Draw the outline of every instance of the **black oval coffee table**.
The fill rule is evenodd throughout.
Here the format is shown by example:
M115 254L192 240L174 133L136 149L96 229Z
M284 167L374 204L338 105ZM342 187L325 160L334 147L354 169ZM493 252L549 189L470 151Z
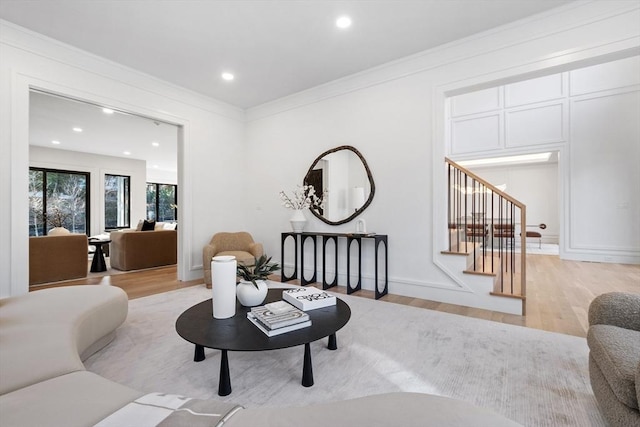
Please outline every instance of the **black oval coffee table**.
M261 351L287 348L305 344L303 367L302 386L309 387L313 385L313 378L310 343L329 336L328 347L331 351L337 349L336 332L350 320L351 311L348 305L337 297L336 305L308 311L312 324L311 326L272 337L267 336L248 320L246 315L250 308L244 307L237 303L235 316L227 319L214 319L212 312L212 299L207 300L193 306L180 315L176 322L176 331L185 340L195 344L194 362L205 360L204 347L221 350L221 358L218 395L227 396L232 392L227 351ZM282 288L269 290L264 304L282 299Z

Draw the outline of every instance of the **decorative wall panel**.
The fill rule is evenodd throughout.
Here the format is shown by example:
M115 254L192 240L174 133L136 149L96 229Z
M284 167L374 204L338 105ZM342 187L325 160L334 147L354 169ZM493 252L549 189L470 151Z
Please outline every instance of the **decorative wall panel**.
M504 88L505 94L505 106L510 107L521 106L521 105L558 99L564 96L563 74L554 74L552 75L506 85Z
M565 139L564 134L563 115L564 103L557 103L555 104L517 110L507 111L505 115L506 134L506 147L512 147L525 146L563 142Z
M637 115L640 110L640 90L621 93L601 94L574 100L571 105L571 128L572 144L570 150L570 204L571 208L569 226L571 247L578 249L636 251L640 250L640 199L639 195L640 173L640 122Z
M640 56L633 57L579 69L569 72L570 84L570 95L572 96L640 84Z
M496 87L478 91L472 92L454 97L452 100L452 116L456 117L465 115L481 113L495 110L502 107L500 88Z
M458 154L499 149L501 146L501 114L493 114L488 116L477 117L466 119L460 119L452 121L452 127L451 131L452 139L452 153Z

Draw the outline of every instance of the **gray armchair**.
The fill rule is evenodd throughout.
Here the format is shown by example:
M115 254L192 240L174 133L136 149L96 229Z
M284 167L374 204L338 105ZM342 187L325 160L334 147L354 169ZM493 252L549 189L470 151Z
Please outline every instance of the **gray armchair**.
M254 259L262 256L264 252L262 244L254 242L252 236L246 232L221 232L214 235L208 245L204 246L203 251L203 260L204 278L207 288L211 288L212 284L211 275L211 260L213 256L228 255L234 256L239 264L250 265L254 265Z
M604 417L611 426L640 426L639 402L640 398L640 294L615 292L601 295L594 299L589 308L589 327L587 342L590 349L589 360L590 379L593 391Z

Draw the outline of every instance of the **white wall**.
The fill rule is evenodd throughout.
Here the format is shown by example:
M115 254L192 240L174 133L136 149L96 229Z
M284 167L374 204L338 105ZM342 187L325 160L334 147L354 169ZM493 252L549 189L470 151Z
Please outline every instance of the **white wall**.
M567 141L568 105L567 73L559 73L455 96L450 100L450 138L448 152L453 159L502 155L511 151L536 150Z
M180 214L178 275L183 281L202 277L202 247L216 231L246 228L243 191L244 183L234 178L233 185L223 185L244 166L243 153L243 111L79 50L0 20L0 141L0 192L3 203L0 209L0 297L28 292L28 184L29 150L28 143L29 89L33 87L161 120L181 127L178 157L179 171L178 181Z
M288 229L289 212L279 206L276 191L292 187L301 180L313 159L325 150L344 144L355 146L367 160L376 183L376 195L368 210L362 214L370 231L389 235L390 292L456 303L469 289L455 279L439 259L446 243L446 180L444 176L445 136L445 100L449 95L494 86L502 81L515 81L556 72L562 67L575 68L592 61L605 62L610 54L630 55L627 50L638 49L640 30L638 7L627 2L596 2L587 4L573 4L546 16L525 21L380 67L247 111L248 164L260 179L248 191L250 222L257 224L257 233L268 253L278 254L280 244L274 233ZM352 231L354 223L331 228L307 214L309 230ZM365 288L373 289L370 251L364 266ZM278 153L265 163L263 150Z
M330 148L345 144L356 146L367 160L376 183L376 196L364 216L370 231L389 234L390 292L452 302L468 290L452 279L438 258L446 237L445 177L443 159L445 155L445 99L452 94L490 87L505 79L519 80L560 67L576 68L582 62L602 62L614 55L627 56L640 51L640 12L636 2L608 1L604 2L580 2L357 74L245 112L248 122L243 127L242 112L69 47L1 22L0 51L0 183L4 203L0 209L0 296L26 292L27 227L26 172L28 165L28 86L35 86L150 116L182 126L183 141L180 147L180 194L181 230L180 244L186 246L181 261L192 278L200 274L201 247L214 231L247 228L276 259L280 249L280 231L289 229L290 212L281 207L277 192L295 188L316 156ZM353 230L353 223L331 228L307 214L310 230ZM370 280L370 255L362 268Z
M90 231L89 236L104 233L104 174L122 175L131 177L130 206L130 227L135 227L140 219L146 219L146 162L142 160L129 159L56 149L34 146L29 146L29 166L56 169L86 172L90 173Z
M147 169L146 174L146 182L155 183L166 184L170 184L177 185L178 181L177 176L177 172L172 171L149 169Z
M469 167L470 170L494 185L506 184L506 192L526 205L526 213L527 225L546 224L547 228L543 230L535 227L530 227L526 230L540 232L543 236L543 242L558 244L560 231L559 190L558 162L508 166L480 167Z
M565 257L569 259L618 262L622 259L635 257L635 263L640 264L640 165L640 58L636 57L633 66L621 67L616 64L605 64L571 73L571 140L567 167L570 178L566 217L568 222L566 237L568 241Z
M573 260L640 263L640 225L636 219L640 216L640 55L622 59L455 96L450 100L450 154L453 159L482 158L529 152L561 150L563 162L555 182L542 174L529 180L529 184L519 189L510 182L506 191L527 205L527 223L538 222L541 206L554 207L554 216L544 237L558 236L563 228L560 256ZM503 183L507 178L516 179L514 167L507 169L473 169L483 178L495 184ZM546 205L545 193L558 195L556 188L565 186L560 203L562 209L558 215L556 198L551 205Z
M401 278L419 283L437 283L448 280L446 275L430 264L430 234L431 200L427 191L432 171L426 167L430 158L430 146L425 141L428 137L428 99L422 89L428 79L423 76L413 76L293 109L249 122L247 126L248 159L251 166L261 178L247 197L260 206L261 210L251 209L250 221L258 225L258 235L265 243L265 252L276 255L280 253L280 241L268 236L289 229L288 219L291 213L279 206L276 189L288 189L300 182L314 159L324 151L342 145L351 145L358 149L368 163L376 184L376 194L370 206L359 218L366 219L368 231L389 235L389 272L396 283ZM308 221L307 230L355 232L355 222L330 227L305 211ZM372 290L373 262L373 243L365 240L363 272L366 282L364 286ZM269 147L272 152L281 153L265 165L259 147ZM346 261L339 268L341 285L345 283ZM344 243L341 239L339 251L345 253Z

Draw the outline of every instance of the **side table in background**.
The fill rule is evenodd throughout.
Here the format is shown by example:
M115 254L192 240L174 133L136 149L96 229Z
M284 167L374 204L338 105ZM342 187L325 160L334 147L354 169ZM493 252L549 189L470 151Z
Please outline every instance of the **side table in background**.
M112 240L104 240L92 239L90 238L88 242L90 246L95 246L95 250L92 261L91 265L90 272L102 272L107 270L105 258L104 259L103 245L109 244Z

